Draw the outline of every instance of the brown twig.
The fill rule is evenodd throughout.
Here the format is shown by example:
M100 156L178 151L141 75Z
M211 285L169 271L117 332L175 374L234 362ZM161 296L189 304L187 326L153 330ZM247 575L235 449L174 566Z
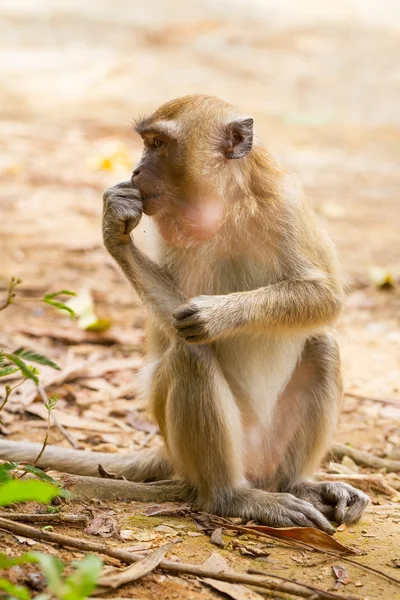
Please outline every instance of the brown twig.
M4 518L12 521L25 522L29 523L33 522L49 524L58 524L63 523L87 525L89 521L89 517L83 514L65 514L61 513L49 514L43 514L21 513L12 512L8 513L0 513L0 518Z
M327 592L314 587L307 584L302 583L301 586L305 588L310 592L310 596L304 596L302 597L309 597L316 600L334 600L338 597L336 593ZM293 583L290 579L265 572L259 569L249 568L246 572L250 574L267 576L275 579L276 578L280 580L289 583ZM346 597L350 599L349 600L356 597L352 596Z
M400 461L381 458L360 450L351 447L344 444L334 443L329 451L336 459L341 460L344 456L348 456L356 463L362 466L374 469L380 469L385 468L387 472L400 472Z
M254 586L260 588L294 595L298 597L320 600L329 599L333 596L315 595L317 593L327 594L322 590L312 590L307 586L288 580L277 580L264 575L260 577L256 575L237 573L219 572L204 568L200 565L195 565L187 563L178 563L167 560L162 560L159 565L161 569L175 575L183 574L215 579L228 582ZM145 555L135 555L127 551L111 547L105 544L85 540L41 530L30 526L12 522L0 517L0 529L19 535L34 539L38 539L63 546L75 548L82 551L100 553L131 564L141 559ZM354 597L335 594L336 600L353 600Z
M359 400L363 401L367 401L379 403L387 405L396 406L394 407L400 408L400 401L397 401L388 399L372 397L362 395L350 392L345 392L345 396L353 398Z

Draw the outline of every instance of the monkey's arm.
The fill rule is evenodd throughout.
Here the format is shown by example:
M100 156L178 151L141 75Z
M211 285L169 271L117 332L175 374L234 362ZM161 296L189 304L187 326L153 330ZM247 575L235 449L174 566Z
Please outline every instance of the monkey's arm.
M175 311L175 326L180 336L190 343L206 343L238 330L253 330L281 328L288 329L317 327L332 322L340 311L342 299L340 286L323 274L317 274L313 279L290 279L250 291L214 296L199 296Z
M157 314L158 320L169 333L175 336L173 312L188 300L176 287L169 276L165 273L149 258L139 251L131 240L130 233L139 223L142 213L142 203L138 192L130 182L124 182L107 190L104 195L103 220L103 237L106 248L117 262L145 305Z

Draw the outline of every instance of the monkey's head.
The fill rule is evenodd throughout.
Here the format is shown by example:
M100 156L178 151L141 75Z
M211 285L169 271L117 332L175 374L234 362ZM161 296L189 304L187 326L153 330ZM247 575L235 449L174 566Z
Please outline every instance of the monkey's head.
M241 116L233 106L215 97L195 95L172 100L161 106L152 116L138 120L134 127L142 137L144 144L143 155L132 176L132 182L139 190L143 199L144 212L153 217L161 234L168 243L183 245L200 242L214 236L222 226L228 207L243 184L242 170L253 148L253 118Z

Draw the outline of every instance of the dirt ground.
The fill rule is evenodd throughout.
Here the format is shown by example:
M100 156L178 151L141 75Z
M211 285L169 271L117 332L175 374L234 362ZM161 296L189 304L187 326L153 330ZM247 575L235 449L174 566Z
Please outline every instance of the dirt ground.
M159 440L135 399L135 377L142 358L144 312L101 244L101 192L108 186L128 178L140 154L140 142L133 135L130 120L169 99L189 93L209 93L227 99L254 117L265 144L287 169L297 172L315 209L337 245L348 290L345 309L337 328L343 360L346 396L337 439L379 456L400 460L400 200L400 9L396 0L386 1L384 13L379 0L336 0L335 4L313 0L238 0L196 3L173 0L149 0L145 3L102 0L96 3L52 0L0 3L1 109L0 276L22 278L18 301L0 313L0 348L12 349L24 345L45 353L64 367L79 365L82 373L55 382L46 367L41 373L49 391L61 395L56 415L80 447L113 452L150 446ZM362 484L373 500L361 522L335 535L339 541L366 552L354 560L397 579L399 583L333 557L298 550L273 542L266 559L243 556L228 537L225 549L217 549L205 534L197 532L191 520L167 517L142 517L143 505L113 504L95 508L100 514L111 514L120 528L150 535L147 548L160 546L169 535L153 529L163 523L180 532L183 542L174 548L175 559L199 564L218 551L237 572L254 567L328 590L334 589L333 565L345 565L351 582L338 591L362 599L400 599L400 518L400 475L381 473L385 491L367 480ZM112 327L101 340L79 329L76 322L33 298L61 289L90 290L100 316L111 319ZM2 433L12 439L42 441L45 429L40 399L26 385L14 393L3 416ZM132 598L205 599L220 595L193 578L155 573L123 589L121 595ZM395 284L394 289L379 289L371 279L372 267L382 267ZM25 550L28 542L0 532L0 546L7 545L13 554ZM347 468L349 475L377 473L345 461L344 467L324 464L324 472ZM56 427L52 427L51 443L69 445ZM82 537L83 531L56 525L55 531ZM125 548L133 545L132 540L113 538L111 543ZM34 549L56 552L50 545L35 544ZM67 505L65 512L80 512L83 506ZM56 550L68 560L80 553Z

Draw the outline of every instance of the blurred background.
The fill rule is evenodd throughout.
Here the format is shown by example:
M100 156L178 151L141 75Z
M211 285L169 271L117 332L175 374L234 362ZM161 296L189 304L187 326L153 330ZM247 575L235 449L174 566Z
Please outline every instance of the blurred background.
M77 0L0 0L0 81L1 122L0 275L21 277L20 295L31 298L62 289L88 290L100 316L112 322L104 343L51 309L20 300L1 313L0 347L23 344L42 348L61 363L78 358L108 360L135 355L138 363L105 376L111 387L129 383L141 360L143 311L101 244L101 196L105 188L129 177L142 148L132 131L131 119L175 97L193 93L216 94L252 115L268 149L288 170L296 171L317 213L338 246L348 293L345 310L338 326L348 395L337 439L384 456L392 455L400 445L400 298L398 280L400 272L400 165L400 5L398 0L214 0L191 1L167 0L82 2ZM99 380L89 388L76 380L56 388L62 399L60 413L106 421L112 412L122 420L128 413L127 394L114 394L112 407ZM110 451L142 444L141 431L124 430L93 441L86 429L70 425L71 430L83 447L109 446ZM21 418L32 424L28 437L39 439L42 432L35 434L34 401L25 399L16 393L3 425L10 437L21 437ZM52 441L63 442L56 430Z

